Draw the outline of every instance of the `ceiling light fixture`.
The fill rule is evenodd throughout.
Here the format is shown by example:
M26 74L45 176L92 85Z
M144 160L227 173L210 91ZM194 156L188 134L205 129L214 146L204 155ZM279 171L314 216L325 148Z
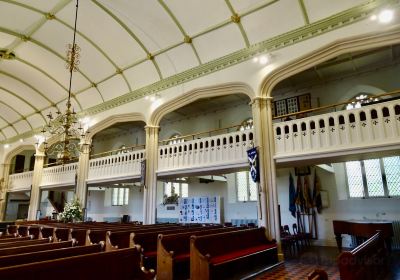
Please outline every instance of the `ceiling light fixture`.
M51 112L47 115L48 121L41 131L43 135L42 137L37 137L37 145L43 144L44 151L47 156L53 155L57 158L57 162L64 164L78 157L79 153L83 151L82 147L89 144L86 143L87 128L82 127L82 122L79 122L76 113L72 107L71 100L71 93L73 72L78 71L79 60L80 56L80 47L75 43L76 39L76 35L78 11L79 0L77 0L76 3L74 28L73 39L73 43L67 45L66 60L66 67L70 73L69 80L68 97L65 112L61 113L59 109L54 118ZM47 137L53 137L51 136L57 137L62 140L49 147L48 145Z
M378 20L382 23L388 23L393 20L394 15L394 11L392 10L386 9L381 11L378 16Z

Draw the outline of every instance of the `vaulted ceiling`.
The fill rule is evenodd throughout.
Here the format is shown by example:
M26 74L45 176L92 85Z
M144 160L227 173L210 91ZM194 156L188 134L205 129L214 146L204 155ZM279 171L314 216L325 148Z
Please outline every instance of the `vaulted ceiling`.
M338 22L345 25L367 16L370 11L389 1L346 0L144 0L81 0L79 5L77 42L81 49L79 71L74 74L72 85L73 107L82 114L92 114L105 108L106 104L133 100L208 73L217 64L223 67L249 59L258 53L284 47L304 39L320 30L337 27ZM27 135L44 124L49 111L64 110L68 93L69 72L65 69L65 45L72 42L75 7L75 0L0 0L0 141L10 141Z

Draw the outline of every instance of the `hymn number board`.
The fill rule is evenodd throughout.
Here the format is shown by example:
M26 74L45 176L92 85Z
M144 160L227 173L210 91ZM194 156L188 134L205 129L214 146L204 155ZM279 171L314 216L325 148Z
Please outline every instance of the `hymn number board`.
M297 96L296 96L280 100L274 101L273 108L273 116L279 116L294 113L305 110L311 109L311 98L310 94L305 94Z

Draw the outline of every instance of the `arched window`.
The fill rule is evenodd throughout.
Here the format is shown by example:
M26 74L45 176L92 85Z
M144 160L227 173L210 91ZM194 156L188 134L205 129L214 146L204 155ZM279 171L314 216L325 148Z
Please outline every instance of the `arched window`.
M355 101L353 101L349 103L346 105L346 109L349 110L356 108L361 108L362 104L367 104L373 101L378 101L379 99L372 95L368 93L361 93L355 97Z
M167 144L170 145L181 143L185 142L184 141L184 138L179 138L182 136L179 134L175 134L171 136L168 141Z
M247 118L249 119L244 120L241 124L238 130L243 131L243 130L252 129L253 127L253 119L251 118Z

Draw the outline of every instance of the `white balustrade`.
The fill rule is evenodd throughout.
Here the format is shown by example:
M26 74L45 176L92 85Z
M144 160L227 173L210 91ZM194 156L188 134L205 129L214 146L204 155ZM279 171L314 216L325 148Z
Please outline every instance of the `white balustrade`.
M89 183L116 180L126 179L133 178L139 178L141 173L141 163L145 157L145 150L144 149L140 150L132 151L128 152L94 159L89 160L89 168L88 181Z
M215 169L241 166L247 164L247 150L253 141L253 130L244 130L220 135L193 140L175 144L160 146L158 152L158 174L163 174L173 173L180 170L191 170L196 169L198 170L210 168Z
M10 175L9 178L8 191L30 190L32 184L33 176L33 171L27 171L29 172L18 173Z
M77 171L78 163L71 163L68 164L56 166L44 168L43 171L42 178L40 186L44 186L48 187L50 186L54 187L63 186L68 186L75 185Z
M274 130L275 148L275 159L278 161L286 157L285 161L296 160L297 156L305 156L314 155L320 153L333 153L342 151L351 153L357 149L359 154L361 149L373 148L399 144L400 128L400 100L391 101L374 104L356 109L339 111L295 120L277 123L273 125Z

